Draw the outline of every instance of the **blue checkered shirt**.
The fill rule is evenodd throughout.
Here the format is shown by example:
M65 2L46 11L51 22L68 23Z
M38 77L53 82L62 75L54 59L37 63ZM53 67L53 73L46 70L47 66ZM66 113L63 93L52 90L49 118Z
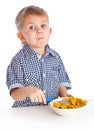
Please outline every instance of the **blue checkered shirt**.
M25 43L23 47L15 56L14 56L9 65L7 69L7 81L6 83L8 87L9 91L10 91L15 88L20 88L28 86L35 86L41 89L46 92L45 93L46 97L58 98L58 88L61 86L66 86L68 90L69 89L71 88L71 83L69 78L64 67L64 65L58 53L51 49L50 48L47 44L46 48L46 52L44 56L45 57L42 57L39 55L27 45ZM15 101L12 107L20 107L27 106L38 105L41 103L32 103L28 97L22 101Z

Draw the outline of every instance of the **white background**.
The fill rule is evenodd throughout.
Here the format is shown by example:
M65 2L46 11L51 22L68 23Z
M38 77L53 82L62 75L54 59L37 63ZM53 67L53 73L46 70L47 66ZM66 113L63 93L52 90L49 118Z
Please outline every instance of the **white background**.
M65 65L65 67L71 80L72 84L72 90L68 91L71 93L75 96L81 97L87 99L94 99L94 94L93 90L94 84L94 52L93 46L94 42L94 5L93 0L3 0L0 4L0 107L11 107L12 103L14 102L12 98L10 97L6 84L6 70L9 63L11 59L21 47L21 43L17 37L16 34L17 32L16 27L14 22L17 14L19 10L25 6L30 5L36 5L41 7L45 9L48 13L50 20L50 25L53 30L49 43L50 46L54 49L60 54Z

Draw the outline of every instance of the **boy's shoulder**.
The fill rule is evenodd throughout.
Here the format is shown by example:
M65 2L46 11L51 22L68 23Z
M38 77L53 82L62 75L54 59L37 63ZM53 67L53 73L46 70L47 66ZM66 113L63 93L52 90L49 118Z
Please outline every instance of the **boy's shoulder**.
M21 49L13 56L11 61L14 62L15 61L16 62L21 60L24 55L23 50L23 48Z
M12 60L20 59L24 58L26 54L30 52L30 47L28 47L28 46L24 44L20 50L13 56Z
M60 58L60 54L55 50L50 48L51 53L57 58Z

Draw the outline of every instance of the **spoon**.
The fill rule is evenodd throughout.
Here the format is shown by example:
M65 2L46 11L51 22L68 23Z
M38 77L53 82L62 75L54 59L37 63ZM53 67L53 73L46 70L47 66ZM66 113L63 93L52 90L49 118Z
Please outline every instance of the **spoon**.
M46 102L50 102L55 99L53 98L48 98L47 96L46 101Z
M61 101L56 101L61 104L66 104L70 102L70 100L59 100ZM53 98L46 98L47 103L48 102L50 102L55 99Z
M70 102L70 100L60 100L62 101L58 101L58 103L62 104L66 104Z

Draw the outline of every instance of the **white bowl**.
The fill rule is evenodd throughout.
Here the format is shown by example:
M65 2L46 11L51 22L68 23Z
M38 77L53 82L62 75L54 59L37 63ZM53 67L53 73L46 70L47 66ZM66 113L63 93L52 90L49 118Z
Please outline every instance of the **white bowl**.
M53 110L55 111L53 112L55 112L59 115L66 117L74 117L81 113L82 110L86 108L87 104L86 102L86 105L78 108L72 108L68 109L67 107L67 109L63 109L62 107L62 109L54 107L53 104L55 102L61 101L62 99L63 98L59 98L55 99L49 103L50 108Z

